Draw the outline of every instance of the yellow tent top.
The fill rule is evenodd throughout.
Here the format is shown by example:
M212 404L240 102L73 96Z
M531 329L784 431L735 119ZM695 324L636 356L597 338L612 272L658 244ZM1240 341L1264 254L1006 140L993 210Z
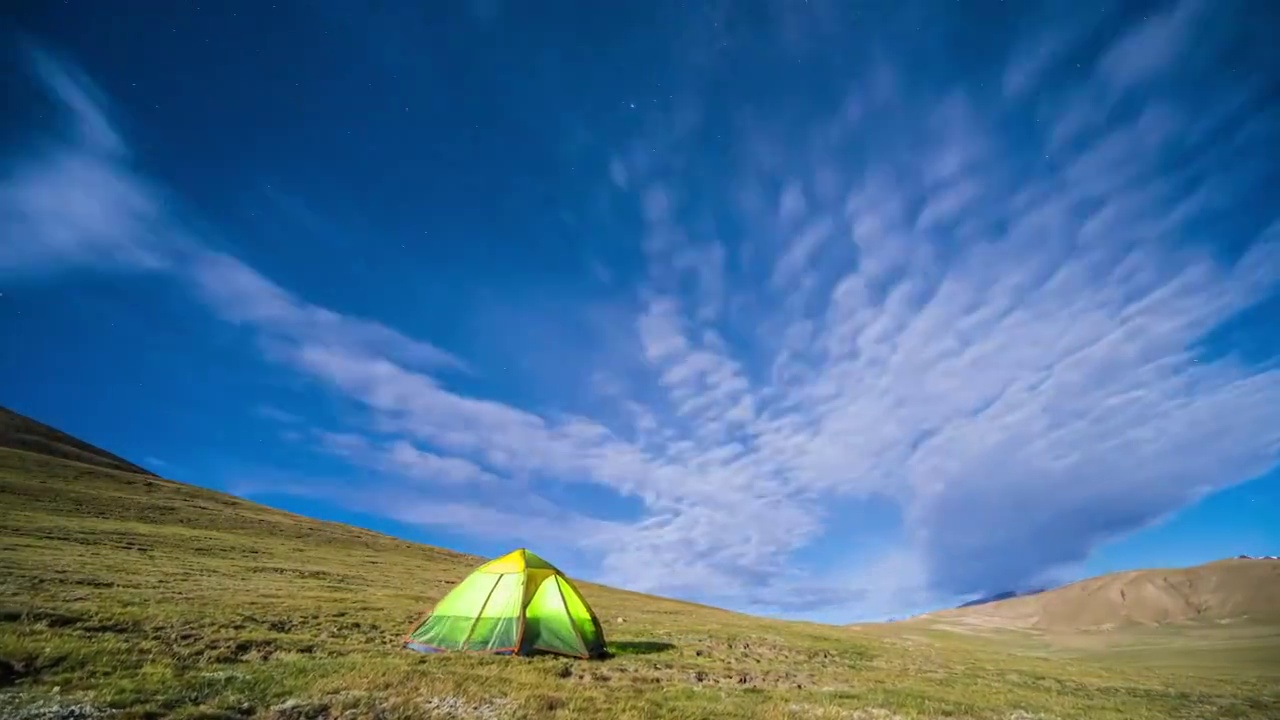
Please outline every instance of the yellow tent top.
M527 570L544 570L559 573L558 569L534 553L524 548L520 548L486 563L475 570L475 572L500 574L525 572Z

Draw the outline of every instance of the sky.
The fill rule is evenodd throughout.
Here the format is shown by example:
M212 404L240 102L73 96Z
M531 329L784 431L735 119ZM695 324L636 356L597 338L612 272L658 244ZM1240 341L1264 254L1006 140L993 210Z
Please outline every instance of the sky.
M1280 11L1267 2L742 1L621 3L457 1L159 3L142 13L73 0L20 4L4 18L0 172L0 402L165 474L290 510L487 556L527 545L579 578L762 614L837 623L886 618L1112 570L1193 564L1236 554L1280 554L1280 120L1280 57L1271 49Z

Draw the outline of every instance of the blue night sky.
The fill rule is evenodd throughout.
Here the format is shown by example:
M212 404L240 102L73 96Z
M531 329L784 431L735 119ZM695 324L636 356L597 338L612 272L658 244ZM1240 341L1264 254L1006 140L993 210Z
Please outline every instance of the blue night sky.
M760 613L838 622L901 615L990 593L1126 568L1193 564L1239 553L1280 554L1280 95L1276 3L1210 0L1079 2L762 0L758 2L178 2L125 6L80 0L22 4L2 25L4 113L0 117L0 402L176 478L287 509L484 555L528 545L582 578Z

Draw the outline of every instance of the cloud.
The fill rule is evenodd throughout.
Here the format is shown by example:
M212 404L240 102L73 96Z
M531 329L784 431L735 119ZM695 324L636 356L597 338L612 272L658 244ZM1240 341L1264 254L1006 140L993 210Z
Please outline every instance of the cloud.
M632 239L648 265L626 336L637 366L589 368L583 377L606 388L591 407L533 409L458 390L458 378L478 373L455 354L381 324L310 304L209 244L128 168L128 153L85 138L118 138L95 106L58 83L73 74L36 67L79 130L64 145L24 158L21 172L7 175L0 204L33 242L22 253L0 247L0 270L144 269L172 276L221 319L253 329L267 357L364 406L370 425L310 434L315 446L379 477L379 493L360 493L336 483L292 488L400 520L535 542L589 558L593 579L749 608L795 613L835 608L885 614L965 595L1022 586L1077 563L1104 543L1175 512L1208 493L1265 473L1280 461L1280 368L1202 346L1211 333L1280 290L1280 218L1254 192L1277 171L1272 148L1280 110L1248 72L1219 77L1202 65L1188 87L1152 89L1206 34L1221 43L1231 35L1214 12L1185 3L1120 30L1098 48L1084 41L1096 26L1066 27L1045 51L1015 40L1003 66L985 72L999 92L980 92L961 76L925 84L881 57L843 99L811 114L754 109L717 128L735 140L732 161L706 150L705 124L717 115L692 98L678 120L654 125L601 160L600 183L640 219L638 229L609 218L599 229ZM887 502L901 522L891 531L850 526L842 512ZM63 202L112 211L66 224Z
M342 315L299 299L231 256L202 249L189 252L181 269L197 295L227 321L252 327L262 332L264 341L287 344L286 353L303 352L301 346L317 342L330 343L348 349L357 349L374 357L387 357L409 365L465 370L465 363L453 355L430 344L409 338L377 322Z
M88 76L35 45L27 44L25 49L35 72L43 81L52 96L69 111L63 117L71 122L72 128L71 136L79 147L86 151L106 157L125 157L129 152L123 138L115 129L105 109L107 98L94 84Z
M500 478L484 470L475 464L459 458L445 457L419 449L409 442L402 439L381 443L374 443L365 436L351 433L321 432L319 436L320 446L332 453L369 468L433 483L464 485L474 490L477 483L501 483Z
M1278 290L1274 217L1257 217L1247 198L1250 183L1275 174L1276 162L1259 157L1231 166L1243 146L1262 152L1256 123L1277 113L1244 73L1228 82L1138 96L1139 86L1188 62L1204 69L1193 43L1226 37L1220 18L1184 2L1117 35L1084 83L1060 90L1061 63L1079 52L1092 24L1065 29L1033 58L1015 52L1003 78L1009 96L1044 90L1057 122L1022 117L1032 148L1003 139L1011 120L962 89L911 98L905 85L879 99L868 92L842 104L864 110L844 119L863 126L885 96L932 112L894 116L895 142L877 154L856 132L790 133L795 156L864 157L843 172L844 200L833 207L809 202L805 180L780 171L773 137L745 144L771 149L731 181L741 186L779 188L773 215L751 216L750 221L782 228L765 251L773 311L751 319L780 339L768 383L750 382L753 346L724 350L719 327L698 317L694 297L652 296L636 325L647 357L677 420L691 397L709 406L684 435L661 451L690 466L728 467L752 489L691 526L659 525L644 533L715 536L744 517L742 505L778 507L777 528L755 533L759 563L822 545L826 527L814 524L824 499L882 494L895 498L904 512L907 539L883 558L922 569L885 597L945 597L1019 586L1088 555L1102 543L1188 505L1209 491L1261 475L1277 464L1280 377L1274 366L1203 360L1196 348L1206 334ZM628 169L630 182L662 189L635 197L650 225L654 287L667 286L672 239L694 235L671 220L674 209L696 196L702 204L731 203L709 187ZM1256 119L1222 131L1211 148L1194 140L1222 130L1222 115L1195 112L1201 106L1239 108L1238 93L1249 97ZM839 269L814 259L826 244L855 248L856 261ZM739 435L725 427L732 401L740 401L745 425ZM645 547L644 554L676 562L681 550ZM862 565L860 577L876 577L884 560ZM1223 256L1222 243L1249 248L1242 257ZM746 567L719 555L716 567ZM867 595L852 577L849 597Z
M54 267L93 267L112 266L118 269L157 269L167 262L159 247L167 231L155 188L124 168L128 160L127 148L107 117L102 93L81 73L34 46L27 47L32 70L41 78L51 97L65 110L61 117L68 122L63 132L72 139L67 145L7 158L0 180L0 272L10 276L30 276Z
M1209 10L1209 5L1203 0L1178 0L1157 12L1146 16L1107 50L1100 60L1099 66L1102 76L1114 86L1124 88L1146 81L1171 68L1178 66L1179 56L1194 52L1192 42L1196 39L1197 27Z
M58 150L37 158L20 158L6 166L0 182L0 237L0 273L22 276L38 275L52 268L98 268L109 266L124 270L153 270L162 268L169 262L161 248L167 231L153 190L117 165L118 160L90 144L67 150Z
M259 404L253 408L253 413L259 417L279 423L291 425L303 422L303 418L298 415L267 404Z

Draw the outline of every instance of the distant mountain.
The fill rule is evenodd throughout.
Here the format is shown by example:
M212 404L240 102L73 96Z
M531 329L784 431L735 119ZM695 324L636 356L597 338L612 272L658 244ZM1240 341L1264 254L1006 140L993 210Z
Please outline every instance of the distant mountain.
M957 606L957 608L966 608L1014 598L1028 596L1045 592L1048 588L1041 588L1024 591L1005 591L982 597L968 601Z
M961 608L972 607L1002 600L1010 599L1021 594L1014 591L1005 591L982 597L962 603L956 607Z
M0 406L0 448L19 450L103 468L154 476L155 474L120 457L40 422Z
M1031 628L1056 631L1069 631L1129 625L1157 625L1183 622L1257 619L1280 620L1280 559L1233 558L1187 568L1137 570L1098 576L1042 592L980 602L975 600L959 608L924 614L912 620L933 620L972 625Z

